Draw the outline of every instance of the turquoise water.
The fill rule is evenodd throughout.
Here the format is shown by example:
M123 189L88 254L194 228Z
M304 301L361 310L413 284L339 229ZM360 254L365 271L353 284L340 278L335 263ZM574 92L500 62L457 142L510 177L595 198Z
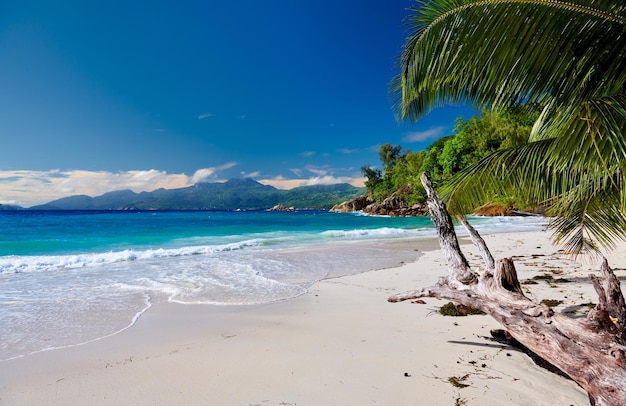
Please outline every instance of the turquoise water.
M61 212L40 212L16 211L0 213L0 256L13 255L44 255L75 254L127 249L143 249L155 247L175 248L191 244L196 245L204 243L214 245L237 242L243 239L258 238L269 244L275 243L277 238L289 238L296 239L301 237L323 239L325 231L360 230L366 234L367 230L398 229L413 229L430 227L430 218L403 218L373 217L316 211L277 212L255 211L229 212L225 211L171 212L85 212L79 211Z
M417 260L420 241L436 236L430 219L417 217L395 218L315 211L277 212L252 211L232 212L44 212L17 211L0 213L0 361L44 350L76 345L106 337L128 328L154 303L164 301L190 304L237 305L263 303L289 299L303 294L311 284L319 280L394 266ZM544 227L543 219L499 218L487 219L477 218L472 222L482 232L529 230Z

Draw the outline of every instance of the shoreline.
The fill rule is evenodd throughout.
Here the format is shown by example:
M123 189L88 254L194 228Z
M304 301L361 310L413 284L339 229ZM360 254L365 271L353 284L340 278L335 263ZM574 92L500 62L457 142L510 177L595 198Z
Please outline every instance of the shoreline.
M0 405L46 404L51 405L113 404L262 405L376 404L397 405L422 404L445 405L587 405L587 396L576 384L538 367L522 352L487 339L490 329L502 327L488 316L444 317L434 311L447 302L428 298L425 305L409 303L388 303L385 299L393 293L431 285L447 272L445 260L434 240L433 246L420 249L418 261L397 267L322 280L309 287L308 293L286 301L248 306L220 306L167 303L156 303L129 328L113 336L83 345L42 352L2 362L0 366ZM483 235L495 258L515 257L520 282L548 272L574 282L556 283L538 279L536 285L523 285L533 299L560 299L566 301L556 310L566 310L597 299L587 275L596 264L574 263L549 242L548 232L533 232ZM481 264L479 254L463 235L459 240L472 267ZM618 276L625 276L626 256L621 248L609 257L610 265L620 269ZM451 378L462 385L453 386Z

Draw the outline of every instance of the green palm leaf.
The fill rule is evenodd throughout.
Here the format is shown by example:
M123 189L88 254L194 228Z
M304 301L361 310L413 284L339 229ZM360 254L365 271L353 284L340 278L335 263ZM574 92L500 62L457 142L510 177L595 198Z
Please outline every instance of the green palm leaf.
M392 83L400 119L416 120L435 107L463 102L497 110L521 104L534 103L544 108L530 135L530 143L522 147L497 152L452 178L442 191L451 209L466 212L479 204L514 191L517 198L546 205L554 218L555 239L573 251L596 249L597 244L608 246L616 239L626 237L626 194L623 175L626 171L626 7L620 2L601 0L420 0L409 23L413 29L407 40L401 60L401 72Z
M598 249L597 243L609 248L614 246L614 240L626 238L626 223L622 212L617 205L606 204L607 201L614 201L619 191L608 183L605 190L594 187L594 193L590 194L586 189L590 184L583 181L579 186L579 190L573 189L569 192L574 195L570 200L567 195L558 201L556 205L552 207L552 211L557 215L552 222L552 227L556 230L555 235L556 241L564 244L565 249L571 252L577 253L585 251L594 251Z
M393 81L401 119L416 120L435 106L466 101L482 106L488 105L498 109L511 104L532 102L545 105L551 101L554 109L571 106L598 95L622 93L626 79L626 60L624 53L624 30L626 26L624 6L612 1L597 1L481 0L441 0L437 1L418 1L414 16L409 22L413 29L407 40L401 60L401 74ZM612 77L606 77L606 72L610 72Z
M522 201L544 205L547 209L547 215L552 218L550 225L555 231L554 236L557 243L563 244L566 250L571 252L596 251L599 245L612 248L614 240L626 238L626 220L622 204L624 189L623 171L618 170L613 172L575 171L548 166L542 159L555 148L557 140L551 139L534 142L517 148L499 151L490 155L471 167L455 175L439 190L452 212L461 213L471 212L478 202L486 202L514 193L515 198Z

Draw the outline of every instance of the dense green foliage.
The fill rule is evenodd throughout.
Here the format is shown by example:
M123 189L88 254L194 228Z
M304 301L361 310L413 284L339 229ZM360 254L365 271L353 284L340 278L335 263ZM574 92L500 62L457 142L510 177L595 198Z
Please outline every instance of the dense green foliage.
M383 165L383 171L367 166L362 167L362 173L367 178L366 185L369 194L379 202L409 184L411 193L405 193L403 196L409 205L425 202L425 192L419 180L420 174L425 171L430 173L434 185L438 186L455 174L497 151L525 144L538 113L537 109L527 108L514 108L501 113L495 113L487 110L479 117L473 117L468 120L458 119L454 130L455 134L441 138L430 145L425 151L413 152L398 145L386 144L380 147L379 157ZM504 196L493 196L491 200L508 199L515 199L512 192Z
M495 112L531 103L541 107L541 112L534 124L528 143L499 150L448 179L442 194L452 211L462 212L482 201L511 189L528 201L542 202L554 220L552 224L557 242L563 242L568 250L578 252L597 249L598 244L610 247L617 239L626 238L626 2L611 0L418 0L410 19L410 30L400 62L400 73L392 83L400 120L416 121L431 109L450 103L468 102Z

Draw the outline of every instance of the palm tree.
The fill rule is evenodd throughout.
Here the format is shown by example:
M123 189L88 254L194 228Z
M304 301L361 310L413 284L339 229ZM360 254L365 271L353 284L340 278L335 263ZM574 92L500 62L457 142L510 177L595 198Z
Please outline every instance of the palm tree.
M533 128L528 145L497 152L452 178L442 191L451 211L464 212L506 190L515 190L522 199L545 205L552 220L556 241L575 252L597 249L598 244L609 247L626 236L626 6L622 0L418 0L409 21L410 31L400 60L401 72L392 83L400 120L415 121L437 106L462 102L498 111L514 106L540 106L541 113Z

